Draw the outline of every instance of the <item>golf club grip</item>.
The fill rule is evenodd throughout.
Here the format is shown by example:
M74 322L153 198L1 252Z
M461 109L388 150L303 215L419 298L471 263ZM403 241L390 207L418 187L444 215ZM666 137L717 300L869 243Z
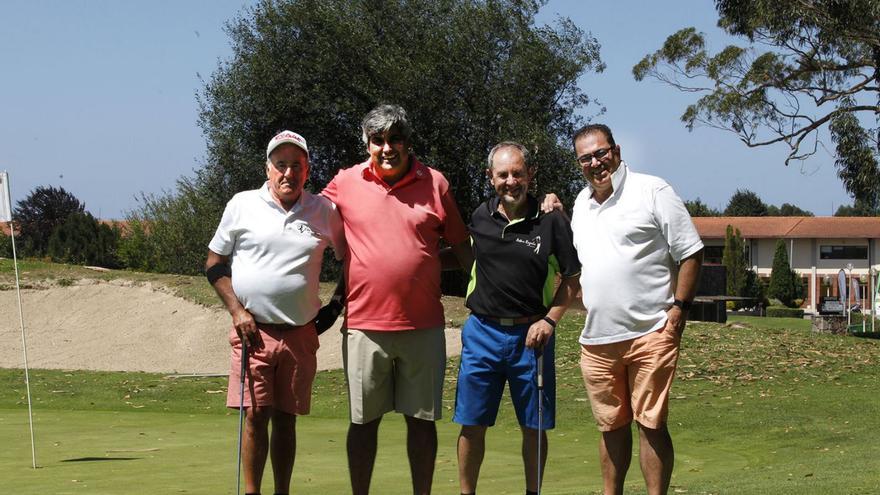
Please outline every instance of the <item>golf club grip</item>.
M240 380L242 384L245 382L245 378L248 366L248 358L247 345L246 340L242 339L241 371L240 376Z
M537 381L537 386L539 390L543 389L543 371L544 357L542 351L538 351L536 354Z

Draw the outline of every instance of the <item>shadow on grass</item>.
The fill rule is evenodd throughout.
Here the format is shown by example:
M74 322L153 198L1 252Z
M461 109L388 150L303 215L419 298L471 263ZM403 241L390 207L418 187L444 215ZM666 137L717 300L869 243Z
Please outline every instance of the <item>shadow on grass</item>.
M142 459L139 457L79 457L81 458L64 459L59 462L87 462L110 461L122 461L137 460Z

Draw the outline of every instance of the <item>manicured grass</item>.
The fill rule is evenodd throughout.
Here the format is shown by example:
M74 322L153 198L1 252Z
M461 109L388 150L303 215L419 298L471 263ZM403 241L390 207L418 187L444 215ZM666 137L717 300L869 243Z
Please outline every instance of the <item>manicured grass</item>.
M880 405L877 377L880 369L880 341L810 333L808 320L740 317L727 324L690 324L685 335L677 380L672 393L670 423L678 457L670 492L697 494L876 494L876 464L880 456L876 428ZM226 379L171 379L154 374L34 370L32 374L39 469L30 469L30 453L21 370L0 370L0 436L5 442L0 455L0 477L13 493L233 493L237 412L224 408ZM597 435L579 376L576 339L583 317L576 314L563 320L558 333L558 372L557 429L550 433L550 452L544 494L599 493L601 486L596 448ZM312 416L300 418L294 485L299 493L335 494L348 492L344 445L347 426L347 401L341 372L320 372L316 381ZM480 493L517 494L523 491L518 428L507 398L496 426L490 429L487 454L480 480ZM409 473L405 458L404 428L400 418L391 414L382 424L379 454L373 485L375 493L409 493ZM458 427L450 422L457 360L450 360L445 391L446 418L438 424L440 440L434 493L457 494L455 443ZM627 480L627 493L645 493L635 458ZM267 473L263 492L271 490L271 473Z

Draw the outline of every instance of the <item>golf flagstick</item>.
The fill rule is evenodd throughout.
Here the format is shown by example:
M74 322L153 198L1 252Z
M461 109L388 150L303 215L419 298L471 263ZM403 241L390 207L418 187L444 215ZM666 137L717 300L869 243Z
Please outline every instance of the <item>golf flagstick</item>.
M0 221L5 221L9 224L14 267L21 333L25 376L25 381L27 394L29 422L32 457L32 468L37 469L35 453L35 448L31 394L29 380L29 370L27 352L27 346L22 306L19 275L17 263L17 256L15 244L15 230L12 221L11 197L9 185L8 173L5 171L0 172Z
M242 453L242 433L244 406L245 378L248 367L248 356L246 339L242 339L240 385L240 399L238 433L237 477L236 489L237 495L241 495L241 475Z
M542 449L543 415L543 390L544 386L543 379L543 366L544 362L543 347L535 349L536 363L536 372L538 406L537 409L538 417L537 440L537 494L541 495L542 479Z

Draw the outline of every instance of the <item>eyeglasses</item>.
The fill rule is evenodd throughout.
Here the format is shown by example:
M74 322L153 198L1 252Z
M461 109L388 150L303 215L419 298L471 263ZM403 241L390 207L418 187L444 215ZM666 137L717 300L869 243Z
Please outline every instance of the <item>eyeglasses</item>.
M577 157L576 161L582 166L588 166L592 164L594 158L597 160L602 160L611 150L612 152L613 147L606 148L601 148L595 151L591 154L587 154Z

